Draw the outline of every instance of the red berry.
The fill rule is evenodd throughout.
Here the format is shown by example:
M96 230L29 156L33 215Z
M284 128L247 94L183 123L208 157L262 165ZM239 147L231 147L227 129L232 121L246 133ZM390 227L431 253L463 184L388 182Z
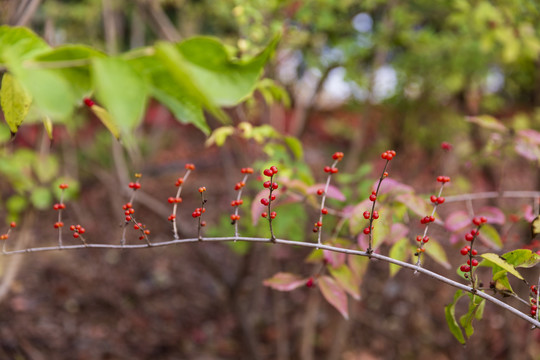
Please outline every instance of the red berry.
M73 232L73 237L76 238L78 238L80 236L79 233L75 232L74 234Z
M275 181L273 184L272 182L272 189L278 189L278 185Z
M195 165L190 163L189 163L185 165L185 169L188 170L195 170Z
M70 228L71 231L75 231L76 228L75 225L71 225Z
M55 210L59 210L60 209L60 205L57 203L56 202L53 206L54 211Z
M464 248L461 249L460 252L463 256L467 255L469 251L468 249L464 247Z
M132 219L131 216L126 216L125 218L126 222L132 221L130 220Z
M363 214L363 216L365 219L369 219L371 214L370 213L369 211L365 211Z
M200 226L201 224L201 228L202 227L206 226L206 221L201 221Z
M388 177L389 173L388 175L388 172L384 172L383 175L383 177L386 177L384 178Z
M16 221L15 223L14 221L10 223L10 227L13 228L15 228L17 226Z
M271 188L270 187L272 183L270 181L266 181L263 183L263 187L267 188Z
M147 235L151 234L150 233L150 230L144 230L144 234Z
M91 108L91 107L95 105L95 103L89 98L84 98L84 100L83 100L86 106Z
M85 233L86 230L84 230L86 229L81 227L78 232L81 234Z
M236 220L236 215L234 214L233 213L230 217L231 220L234 221Z
M452 149L452 145L449 143L444 141L444 142L441 143L441 149L442 149L446 151L450 151Z
M317 221L319 222L315 223L315 226L319 227L323 227L321 226L323 225L321 221Z
M266 198L262 198L260 201L262 205L267 206L269 204L269 200Z
M277 215L277 213L275 212L271 212L270 217L272 219L274 219Z
M317 195L321 196L322 194L323 196L324 190L322 189L318 189L317 191Z
M363 231L363 233L367 235L371 232L369 227L366 227Z
M328 210L326 208L322 208L324 209L321 209L321 213L324 215L328 214Z
M270 169L274 175L275 174L278 173L278 170L276 166L271 166Z
M387 160L389 154L385 151L385 153L384 151L381 155L381 158Z
M261 215L261 217L266 218L268 216L267 212L262 212Z
M243 201L244 200L240 199L236 201L237 206L240 205L244 204L243 203Z
M184 178L178 178L175 184L177 187L182 185L184 180L182 179Z
M419 236L416 237L416 241L419 242L421 242L423 238L420 234Z
M314 282L313 278L310 277L306 282L306 287L310 288L314 286Z
M329 171L333 174L335 174L339 172L339 169L337 168L331 168L331 171Z
M377 198L376 195L372 194L371 194L369 198L370 201L374 202L376 199Z
M379 215L378 211L374 211L373 214L373 219L378 219L379 217Z
M468 272L470 271L470 267L466 265L461 265L460 268L461 271L464 272Z
M324 168L324 172L329 173L332 171L330 166L325 166Z
M472 262L471 263L473 267L478 266L479 263L477 259L472 259Z
M434 222L435 220L434 216L429 216L429 222Z
M437 196L433 195L431 195L430 200L432 203L436 203L437 201Z
M477 217L475 217L474 219L473 217L472 223L475 225L479 226L482 222L481 223L481 218Z
M437 199L437 203L440 204L444 203L445 202L445 198L443 197L438 197Z
M67 189L68 187L68 185L64 183L63 183L59 185L59 188L63 190Z
M427 243L429 240L430 239L429 236L424 236L422 240L424 242L422 243Z
M206 191L207 190L206 187L199 187L198 191L200 192L198 193L202 193Z
M136 224L132 227L136 230L138 230L141 228ZM173 217L169 216L169 221L173 219L171 218Z
M265 169L263 172L264 175L268 177L271 177L273 174L272 170L268 169Z
M465 240L468 241L472 241L474 237L475 236L469 233L465 235Z
M473 249L472 248L471 253L474 257L475 256L478 254L477 250Z
M170 198L169 196L168 201L170 204L175 203L175 198L171 197Z
M437 178L437 182L442 182L440 183L444 182L444 176L438 176Z
M481 223L486 223L487 222L487 218L483 216L481 217L480 218Z

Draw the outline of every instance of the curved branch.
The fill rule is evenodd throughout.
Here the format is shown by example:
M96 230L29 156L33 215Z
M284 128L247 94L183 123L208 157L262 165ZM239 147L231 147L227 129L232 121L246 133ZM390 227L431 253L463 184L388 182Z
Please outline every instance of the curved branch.
M342 248L322 244L314 243L301 242L283 239L275 239L274 243L295 246L301 246L311 248L322 249L335 252L369 257L397 265L428 276L451 286L476 295L498 306L507 310L540 329L540 321L533 318L511 306L492 296L469 286L450 279L437 273L413 264L394 259L390 257L375 253L369 253L365 251ZM155 247L169 246L177 244L204 241L209 242L232 241L242 241L253 242L272 243L271 239L266 238L246 237L238 237L223 237L189 238L155 243L118 245L99 243L89 243L82 245L52 246L50 247L39 247L9 251L4 251L3 255L12 255L46 251L71 250L86 248L127 249L137 249Z

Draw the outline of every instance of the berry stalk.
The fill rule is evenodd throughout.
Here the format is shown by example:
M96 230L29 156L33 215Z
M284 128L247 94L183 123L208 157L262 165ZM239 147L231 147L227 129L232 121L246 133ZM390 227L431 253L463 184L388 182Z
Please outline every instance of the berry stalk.
M245 186L248 176L253 173L253 168L242 168L240 173L244 174L242 181L235 184L235 190L238 191L236 199L231 202L231 204L235 209L234 213L231 216L231 222L234 226L235 234L235 238L239 237L238 222L240 218L239 211L239 206L243 204L243 200L241 198L244 186Z
M277 215L276 211L272 211L271 206L276 197L272 192L278 188L278 184L275 182L273 182L274 175L278 173L278 170L276 166L272 166L268 169L263 170L264 175L270 178L270 180L263 183L264 187L269 189L269 194L268 198L262 198L260 203L264 206L267 206L267 212L262 212L261 216L268 219L269 225L270 235L270 241L275 243L276 239L274 234L272 225L272 221Z
M129 201L123 206L124 211L126 216L125 221L123 225L123 229L121 241L121 245L124 246L126 243L126 234L127 226L131 220L132 215L134 212L132 205L135 199L136 191L141 188L140 179L142 175L139 173L135 173L135 182L130 182L128 185L129 188L132 189L132 194Z
M178 188L175 198L171 198L170 197L169 202L174 204L173 207L172 213L169 217L169 221L173 222L173 229L174 239L177 240L179 239L177 224L176 217L177 219L177 213L178 205L181 201L181 197L180 197L184 183L188 178L191 172L196 169L194 164L186 164L185 167L186 171L183 177L177 179L176 184L175 184ZM171 199L174 201L171 202Z
M16 227L17 225L15 221L11 222L7 232L4 234L0 235L0 240L4 241L3 242L2 251L5 255L7 253L7 249L6 248L7 244L7 240L9 237L12 229Z

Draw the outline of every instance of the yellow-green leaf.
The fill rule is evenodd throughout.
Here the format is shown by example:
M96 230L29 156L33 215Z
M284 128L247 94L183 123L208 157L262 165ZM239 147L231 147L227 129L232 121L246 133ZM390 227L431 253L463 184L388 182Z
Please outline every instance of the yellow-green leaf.
M19 127L24 120L29 110L32 100L31 96L23 87L18 80L8 73L3 75L0 93L0 101L4 116L7 123L12 134L17 133Z
M91 110L101 121L106 127L113 135L116 139L120 139L120 131L117 125L114 120L108 112L103 108L99 106L95 105L91 106Z
M409 243L407 238L401 238L390 248L389 255L391 258L402 261L407 261L410 255L410 250ZM390 277L392 277L402 268L398 265L390 263Z
M515 267L507 262L503 258L496 254L492 253L487 253L479 255L484 259L493 263L520 279L520 280L524 280L524 279L520 273L515 269Z

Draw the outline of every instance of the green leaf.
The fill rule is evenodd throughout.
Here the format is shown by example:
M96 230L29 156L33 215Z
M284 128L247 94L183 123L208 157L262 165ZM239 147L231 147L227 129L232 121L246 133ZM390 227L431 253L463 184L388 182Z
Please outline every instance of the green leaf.
M52 141L53 137L53 124L50 118L46 116L44 116L43 120L43 124L47 134L50 140L51 139Z
M300 140L295 137L291 136L287 136L284 138L286 145L290 148L296 159L301 160L303 159L303 148L301 143Z
M367 257L360 256L349 254L347 257L347 262L352 273L355 279L355 282L359 284L362 282L363 278L366 273L368 268L369 260Z
M383 244L390 232L391 227L392 223L392 217L389 208L385 207L381 207L378 212L379 212L379 219L373 223L372 240L373 241L372 245L373 249L376 249Z
M222 146L225 142L228 137L234 134L235 130L235 128L231 126L223 126L214 130L210 136L208 138L205 143L206 146L210 146L214 144L218 146Z
M354 299L359 300L360 298L359 284L355 281L355 277L349 268L346 264L342 264L342 265L336 268L331 266L327 266L327 268L330 273L342 288L354 298Z
M461 344L465 344L466 341L462 331L457 322L455 316L455 306L457 302L465 293L461 290L457 290L454 296L453 302L445 307L445 317L449 328L451 332L455 337Z
M46 183L54 179L57 175L59 170L58 160L54 157L50 155L48 156L41 156L33 163L34 167L34 171L38 179L42 183Z
M502 255L502 258L506 260L506 262L516 267L520 267L529 268L537 265L540 261L540 255L528 249L518 249L506 253Z
M120 139L120 130L117 124L109 113L103 108L94 104L91 108L91 110L100 120L116 139Z
M474 123L485 129L501 132L505 132L507 130L505 126L499 121L495 118L489 115L482 115L480 116L475 116L467 117L467 121Z
M425 254L426 254L434 260L445 268L450 269L451 267L444 249L440 244L440 243L433 238L431 238L429 242L426 246L426 250Z
M0 102L4 115L6 121L12 134L17 133L19 127L24 120L32 103L32 99L30 95L17 80L11 74L7 73L2 76L2 82L0 92Z
M26 198L20 195L11 195L13 196L9 197L6 203L6 207L11 214L16 214L20 213L25 210L27 206L27 202Z
M30 196L30 200L34 207L38 209L43 210L49 207L52 201L52 197L51 192L46 188L42 187L38 187L34 189L33 190Z
M0 26L0 63L8 63L12 61L20 61L31 58L41 53L46 51L50 48L43 39L42 39L29 29L25 27L18 27Z
M468 311L467 313L460 317L460 323L464 330L467 337L473 336L474 331L474 327L473 329L472 323L474 319L479 317L481 319L483 311L485 304L485 299L469 294L470 299ZM480 314L478 313L481 308Z
M64 120L71 115L76 102L74 95L69 83L58 73L52 70L28 68L28 69L17 66L12 66L12 72L32 97L35 105L41 116L46 116L54 120Z
M524 280L524 279L520 273L514 268L514 266L505 261L503 258L496 254L492 253L487 253L479 255L483 258L487 261L488 261L496 265L515 276L520 280Z
M186 69L197 86L213 103L222 106L232 106L242 101L254 91L264 66L274 51L281 36L275 36L264 50L258 55L250 59L235 59L230 56L225 47L219 40L209 37L195 37L179 43L177 47L185 61Z
M148 90L148 85L140 74L134 70L132 66L125 61L119 58L92 58L92 78L94 83L97 98L109 112L121 131L127 134L131 133L141 122L146 106Z
M162 42L155 45L155 56L160 62L160 66L163 66L168 76L167 80L158 81L153 78L153 82L156 87L171 95L171 90L164 82L172 80L181 91L179 96L184 96L184 94L189 94L185 97L194 104L198 104L223 122L228 122L228 116L218 107L214 101L207 96L195 82L193 78L194 74L188 69L188 62L177 48L172 44ZM212 81L203 85L203 87L209 87L214 86Z
M402 261L407 261L410 256L410 251L409 242L407 238L402 238L392 245L389 252L389 256L394 259ZM390 277L392 277L402 268L398 265L390 263Z
M279 272L272 277L263 281L264 285L280 291L290 291L295 289L306 284L307 279L303 279L296 275L291 273Z
M480 229L479 239L489 246L497 250L502 248L502 242L499 234L495 228L492 226L487 224L482 226L481 231Z
M324 254L322 249L315 249L311 251L311 252L305 260L306 263L320 263L324 258Z
M345 292L338 284L335 280L328 276L321 276L318 281L319 288L325 299L335 308L340 312L345 319L348 319L348 301L347 296Z
M95 58L104 58L106 55L90 47L81 45L64 45L53 49L46 53L39 55L30 65L36 67L50 67L55 65L54 63L60 64L74 62L75 66L67 66L55 68L50 70L58 74L68 81L76 100L79 101L90 94L92 90L92 82L90 72L90 59Z

